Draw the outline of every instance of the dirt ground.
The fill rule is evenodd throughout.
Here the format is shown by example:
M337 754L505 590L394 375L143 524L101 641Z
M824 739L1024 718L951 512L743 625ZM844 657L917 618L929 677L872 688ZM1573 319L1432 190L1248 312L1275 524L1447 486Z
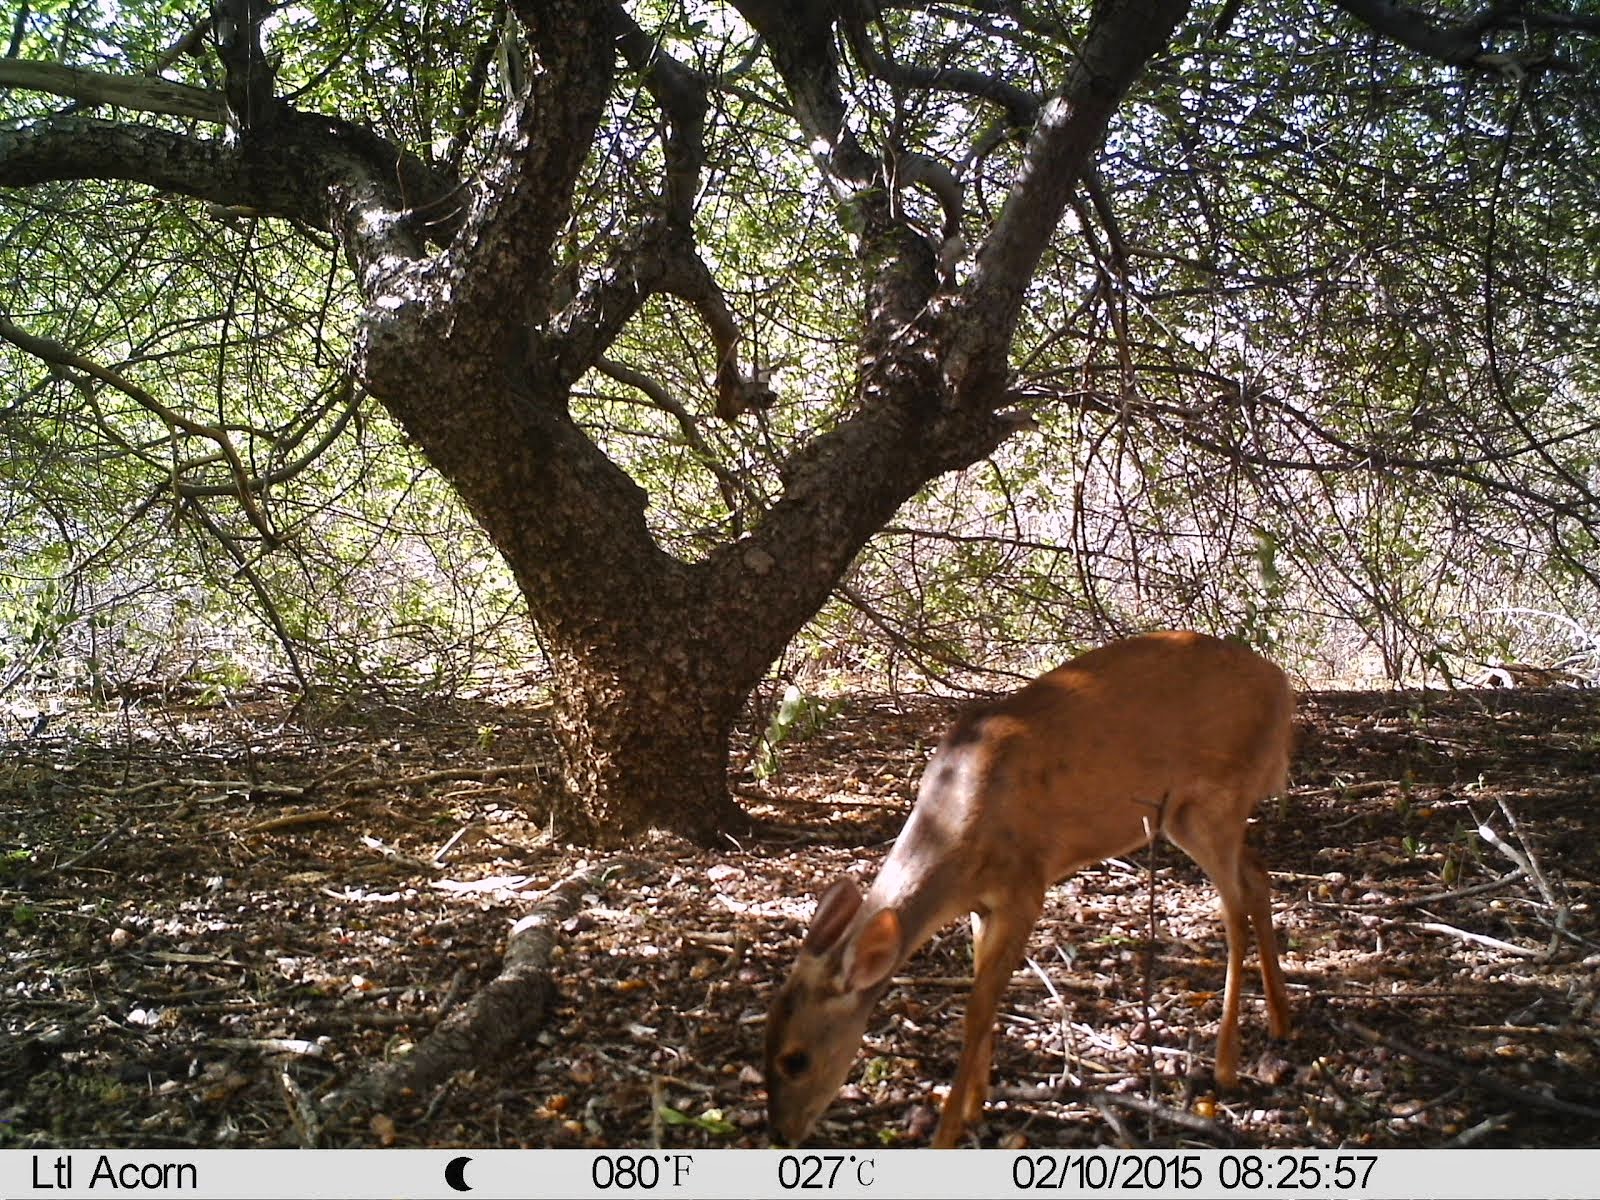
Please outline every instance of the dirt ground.
M310 1121L307 1105L365 1065L404 1054L497 973L511 923L591 857L549 840L533 815L550 784L543 716L525 705L395 703L292 721L282 700L213 705L143 701L115 711L76 707L32 732L12 723L0 747L0 1147L445 1146L719 1147L765 1145L760 1058L764 1007L791 960L815 894L840 871L867 879L904 818L921 765L956 704L932 697L855 696L820 730L785 745L776 777L736 781L763 833L718 855L664 842L638 849L653 869L594 889L560 929L551 1017L521 1051L356 1123ZM1089 869L1056 890L1003 1003L990 1110L971 1135L984 1146L1591 1146L1600 1144L1599 899L1600 691L1553 690L1315 694L1302 699L1294 787L1286 802L1260 814L1252 838L1271 866L1296 1030L1291 1043L1268 1042L1253 968L1243 1026L1246 1080L1226 1096L1209 1091L1224 953L1212 890L1174 847ZM958 924L918 954L876 1012L856 1074L815 1134L821 1146L926 1145L955 1062L970 961L970 935Z

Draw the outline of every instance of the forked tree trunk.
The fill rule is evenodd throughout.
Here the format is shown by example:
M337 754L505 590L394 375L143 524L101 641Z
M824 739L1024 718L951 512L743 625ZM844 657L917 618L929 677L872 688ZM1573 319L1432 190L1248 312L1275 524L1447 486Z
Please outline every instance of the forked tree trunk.
M711 82L637 24L625 5L587 0L512 0L524 42L537 64L507 103L487 158L466 182L349 121L301 111L277 94L261 29L275 7L264 0L217 0L215 49L225 70L230 139L204 138L65 115L0 135L0 185L88 179L139 180L164 191L294 219L337 234L368 305L355 334L351 375L387 408L464 499L514 571L555 669L568 824L597 842L623 843L648 827L668 827L709 843L743 823L725 788L729 733L742 701L786 643L817 610L867 539L925 482L983 458L1022 424L1011 407L1011 340L1036 267L1124 91L1185 15L1188 0L1098 0L1072 66L1038 111L1019 91L1008 121L1031 126L1013 187L959 277L939 261L962 237L932 238L906 215L896 193L917 184L934 192L954 233L963 219L960 182L948 167L891 143L866 147L852 130L881 124L847 106L840 44L869 40L856 6L793 0L734 0L789 92L801 142L817 156L859 246L865 295L856 404L778 464L779 495L740 514L740 534L691 565L666 553L645 520L649 497L574 416L573 390L653 296L677 296L701 315L718 360L716 414L738 418L739 376L731 310L695 240ZM659 203L622 201L602 215L604 233L570 262L574 210L588 163L606 155L620 54L630 110L641 80L664 124Z
M695 140L705 112L703 87L683 66L671 67L607 5L544 0L514 5L542 64L501 125L506 153L442 259L415 262L357 244L373 294L355 358L360 375L464 498L515 574L554 670L565 793L555 804L567 832L600 844L625 844L647 829L665 828L714 845L746 823L726 788L730 730L745 698L791 637L813 616L864 544L923 483L983 458L1026 422L1011 409L1009 348L1027 282L1123 90L1184 14L1186 0L1112 0L1099 6L1080 59L1031 133L1024 170L959 289L939 271L935 245L897 209L892 173L850 134L834 56L836 15L830 7L753 0L738 7L768 42L814 148L827 147L828 170L856 194L866 291L856 407L779 464L780 496L744 515L741 534L691 564L668 554L650 530L648 495L579 423L572 392L651 294L679 295L704 316L714 342L726 334L727 308L694 241ZM672 123L665 206L620 240L574 298L556 301L553 255L608 95L619 34L643 54ZM362 219L351 232L388 227Z

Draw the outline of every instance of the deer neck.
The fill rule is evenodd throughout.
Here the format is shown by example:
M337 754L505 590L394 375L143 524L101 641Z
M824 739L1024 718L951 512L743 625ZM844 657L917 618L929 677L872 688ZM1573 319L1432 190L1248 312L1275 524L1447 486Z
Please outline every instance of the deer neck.
M897 910L902 928L902 963L943 926L969 912L976 899L971 890L972 853L962 844L960 822L949 811L915 806L861 906L862 918L888 907Z

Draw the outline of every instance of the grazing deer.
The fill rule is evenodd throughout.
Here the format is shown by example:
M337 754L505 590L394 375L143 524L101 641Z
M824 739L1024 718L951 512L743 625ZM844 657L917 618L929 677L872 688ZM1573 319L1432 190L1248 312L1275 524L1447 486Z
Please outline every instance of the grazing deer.
M976 962L959 1063L933 1144L952 1147L986 1100L998 1003L1042 908L1047 887L1089 864L1134 851L1162 832L1205 871L1219 891L1229 953L1214 1078L1223 1089L1236 1084L1241 975L1249 928L1254 927L1271 1033L1287 1037L1290 1025L1271 912L1268 875L1259 857L1245 845L1246 822L1257 802L1286 786L1294 695L1282 671L1243 646L1193 632L1159 632L1131 638L1090 651L1000 700L973 708L954 721L927 766L911 813L864 900L853 879L839 878L823 892L791 974L774 998L767 1018L766 1067L769 1124L778 1139L792 1145L804 1139L847 1077L874 1006L898 968L943 925L970 913Z

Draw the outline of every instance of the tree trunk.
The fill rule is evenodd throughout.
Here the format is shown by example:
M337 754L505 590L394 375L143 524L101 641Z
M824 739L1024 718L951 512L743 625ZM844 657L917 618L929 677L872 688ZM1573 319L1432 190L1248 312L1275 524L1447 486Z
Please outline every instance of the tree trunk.
M562 753L564 791L555 804L559 825L592 845L620 847L651 829L667 829L703 845L727 845L727 836L748 829L748 820L729 794L726 778L732 727L747 691L721 671L702 671L677 647L664 652L660 642L640 647L621 664L594 662L568 656L552 656L557 675L556 730Z

